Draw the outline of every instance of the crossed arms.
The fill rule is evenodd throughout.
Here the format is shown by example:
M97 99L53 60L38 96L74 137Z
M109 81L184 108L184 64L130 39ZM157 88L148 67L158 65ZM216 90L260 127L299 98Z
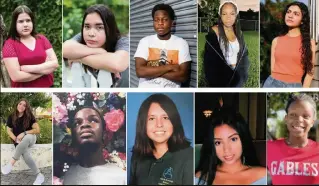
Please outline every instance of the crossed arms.
M137 77L142 78L151 78L162 77L169 80L177 82L183 82L187 81L189 75L190 61L182 63L183 64L177 65L168 64L166 65L154 67L152 66L147 66L147 62L144 58L138 57L135 58L136 73Z
M17 82L27 82L32 81L39 78L43 75L49 74L53 72L59 66L57 58L53 48L50 48L45 51L47 55L46 61L43 63L35 65L24 65L20 66L19 62L17 57L4 58L4 62L10 77L12 81Z
M76 61L89 66L95 69L104 70L114 73L123 72L128 67L129 55L127 51L123 50L118 50L113 53L114 52L107 52L105 49L101 48L91 48L74 40L71 39L64 42L63 47L63 57L68 59L71 60Z

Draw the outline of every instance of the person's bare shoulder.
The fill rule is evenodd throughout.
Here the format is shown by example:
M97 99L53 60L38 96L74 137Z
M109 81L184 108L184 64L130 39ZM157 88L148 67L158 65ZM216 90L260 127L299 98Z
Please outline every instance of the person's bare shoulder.
M255 174L258 179L265 177L267 174L267 169L264 167L259 166L257 167L252 167L251 171Z
M218 29L218 25L216 25L212 27L212 31L213 29L216 34L217 35L219 35Z

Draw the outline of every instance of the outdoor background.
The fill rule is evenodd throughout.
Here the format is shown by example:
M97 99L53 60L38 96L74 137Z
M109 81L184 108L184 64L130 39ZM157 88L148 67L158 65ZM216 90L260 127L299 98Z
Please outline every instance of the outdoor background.
M35 16L35 27L37 32L46 36L50 42L57 56L59 63L59 68L54 71L54 87L62 87L62 68L61 61L62 57L61 53L62 45L62 0L43 0L39 1L33 0L32 1L28 0L11 0L7 1L5 0L0 2L0 13L3 17L6 29L5 28L6 33L9 31L12 17L11 18L12 13L17 6L21 5L25 5L29 7ZM1 33L0 36L6 38L6 34ZM2 44L0 47L2 51Z
M51 93L1 93L0 101L0 105L1 111L0 110L1 128L1 136L0 138L1 144L12 144L12 140L9 137L6 131L6 123L7 119L14 109L20 99L24 98L28 100L32 109L33 113L36 118L37 122L39 125L41 133L37 135L37 144L51 144L52 142L52 104Z
M264 82L270 74L270 68L271 48L271 44L273 39L279 35L281 29L282 19L282 13L285 7L290 3L294 1L294 0L261 0L260 9L260 72L261 70L260 79L261 88ZM314 4L316 0L295 0L297 1L305 3L309 7L309 11L314 13L319 10L319 6ZM315 73L316 84L313 79L312 86L318 87L319 59L317 56L316 60ZM315 28L316 23L318 26L318 20L312 18L311 14L311 30L319 30L319 27ZM312 32L312 38L314 39L316 34ZM317 7L317 9L313 10L314 7ZM318 43L318 38L317 41Z
M239 8L240 12L239 11L240 18L241 28L244 34L244 38L248 49L250 65L248 79L244 86L245 87L259 87L259 73L260 75L259 66L259 8L259 0L248 0L244 1L234 0L237 4ZM214 25L217 25L218 15L218 9L221 1L211 0L199 0L198 3L198 67L198 87L205 87L206 85L204 74L203 63L203 57L205 45L205 37L210 28Z
M63 3L63 42L71 38L76 34L81 32L81 26L83 18L84 13L87 8L95 4L105 4L111 9L115 16L117 24L121 33L124 34L128 34L129 30L129 0L85 0L87 1L79 0L64 0Z
M288 133L286 125L284 121L284 116L286 115L286 111L285 110L288 99L290 93L267 93L267 138L268 140L272 139L276 139L283 138L288 136ZM314 127L312 127L309 133L309 138L316 141L319 141L319 130L318 125L319 121L318 118L315 122ZM307 94L312 96L315 101L317 105L317 112L319 109L319 93L317 92L313 92L311 93L307 93ZM319 113L317 113L317 118L319 117ZM293 93L296 94L301 94L299 93Z
M85 0L87 1L81 0L64 0L63 3L63 42L70 39L77 34L81 32L82 22L84 13L87 8L93 5L98 4L103 4L108 6L112 11L115 17L117 25L121 33L121 35L129 37L129 0ZM70 87L72 82L72 74L70 73L70 69L67 62L65 60L62 65L63 67L63 87ZM122 77L125 78L125 76Z

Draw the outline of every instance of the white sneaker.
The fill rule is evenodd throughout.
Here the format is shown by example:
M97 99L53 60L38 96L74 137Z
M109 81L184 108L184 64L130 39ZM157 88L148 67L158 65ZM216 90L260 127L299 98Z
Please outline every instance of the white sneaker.
M38 174L35 181L34 181L33 185L41 185L44 181L44 175L42 173L38 173Z
M2 167L1 168L2 175L3 173L5 175L10 173L12 169L13 165L12 167L11 163L8 163L8 164Z

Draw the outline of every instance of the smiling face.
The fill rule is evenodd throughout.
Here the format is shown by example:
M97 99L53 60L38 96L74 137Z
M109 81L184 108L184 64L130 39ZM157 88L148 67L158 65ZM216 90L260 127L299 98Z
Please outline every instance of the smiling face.
M214 129L214 143L216 151L217 157L223 162L221 163L231 164L235 163L237 161L241 161L242 149L242 144L239 136L236 130L235 130L228 125L226 124L222 124L224 125L219 126Z
M153 141L154 145L159 144L167 143L173 132L173 126L168 115L161 107L158 103L152 103L150 106L148 113L146 127L146 132L148 137Z
M26 13L22 12L24 13L19 14L17 19L16 22L16 26L17 32L20 36L21 37L25 37L30 35L33 29L33 25L31 17Z
M155 30L159 36L163 36L171 32L171 29L173 22L169 16L169 14L164 10L157 10L154 15L153 25Z
M289 106L287 115L285 116L285 120L289 134L290 135L294 137L303 137L307 136L310 129L313 125L315 120L314 117L314 112L312 107L310 103L306 101L295 101Z
M101 119L99 114L93 109L89 108L86 108L79 110L76 114L74 118L73 131L75 135L75 138L78 144L80 145L88 143L93 143L97 144L102 143L103 130L102 123L102 119Z
M20 113L24 113L24 112L26 109L27 103L24 101L20 101L17 106L17 111Z
M285 22L288 27L299 27L301 23L302 19L302 13L300 7L296 5L293 5L289 7L285 15Z
M222 6L220 14L222 22L223 22L224 26L228 27L232 27L234 24L236 19L237 13L237 12L234 5L231 3L226 3Z
M104 25L102 20L99 14L95 12L93 13L91 13L86 16L83 27L83 37L85 42L88 47L95 48L103 47L105 45L106 41L106 35Z

